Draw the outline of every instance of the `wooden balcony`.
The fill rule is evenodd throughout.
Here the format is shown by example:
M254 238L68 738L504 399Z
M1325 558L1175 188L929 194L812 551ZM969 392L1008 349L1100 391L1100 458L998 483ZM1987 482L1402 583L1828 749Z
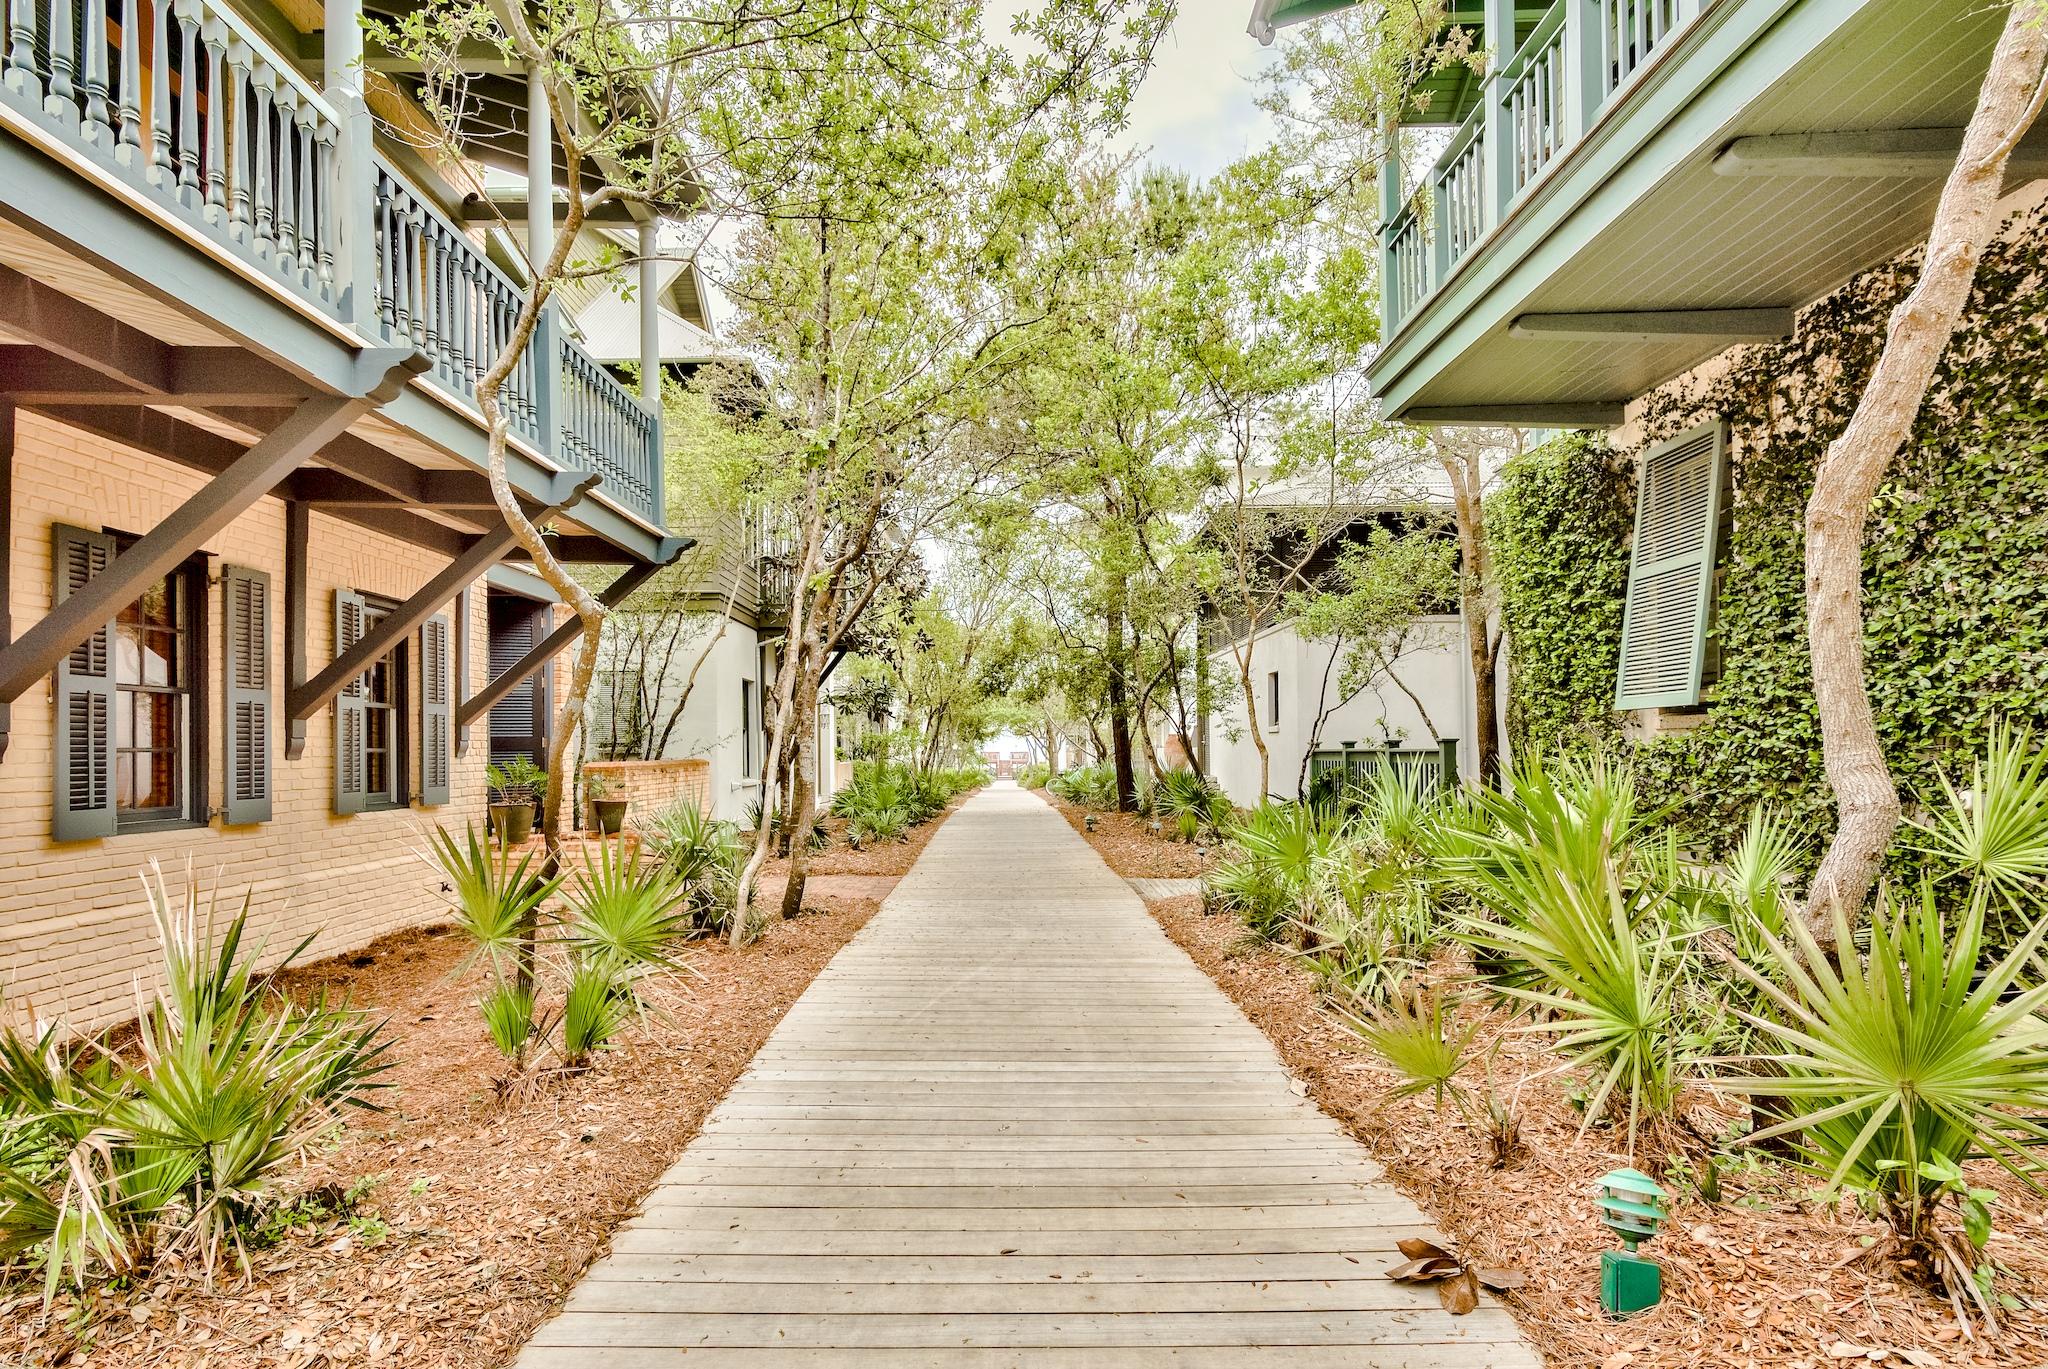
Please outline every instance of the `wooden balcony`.
M1382 296L1383 334L1390 337L1446 281L1494 227L1508 218L1518 200L1536 184L1561 151L1581 138L1609 104L1626 98L1634 77L1712 0L1556 0L1520 43L1495 44L1512 52L1486 79L1481 99L1460 124L1425 179L1427 194L1401 200L1397 182L1390 184L1393 201L1382 228L1384 279L1392 284ZM1514 28L1510 7L1503 28Z
M313 341L417 348L432 365L410 388L428 403L387 407L387 419L475 462L481 455L484 430L473 397L476 383L503 350L524 291L373 147L360 92L320 89L246 19L217 0L80 0L77 5L0 0L0 118L18 153L24 144L97 190L92 220L64 219L22 183L8 216L62 232L87 257L115 257L114 239L137 228L194 249L208 269L222 265L295 315L292 336L258 322L241 331L288 369L319 375ZM600 475L594 496L625 515L611 520L619 535L653 546L665 531L659 415L587 353L550 312L506 389L514 439L539 483L551 469ZM135 250L114 264L118 275L149 277L147 253ZM215 300L187 299L204 318Z
M1786 337L1797 309L1923 238L2004 16L2004 6L1907 0L1557 0L1543 8L1486 0L1487 32L1514 34L1471 98L1446 108L1458 121L1412 194L1394 165L1382 185L1383 347L1368 375L1389 415L1422 422L1598 427L1620 422L1626 402L1734 344ZM2014 183L2048 172L2042 136L2023 142L2014 162Z

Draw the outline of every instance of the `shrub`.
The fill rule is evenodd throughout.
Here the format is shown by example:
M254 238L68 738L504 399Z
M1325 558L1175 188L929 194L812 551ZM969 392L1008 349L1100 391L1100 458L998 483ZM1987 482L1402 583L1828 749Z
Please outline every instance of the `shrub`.
M1052 777L1053 772L1050 766L1033 762L1019 770L1016 775L1016 781L1022 789L1038 789L1045 788Z
M1931 1220L1950 1186L1944 1172L1971 1155L1986 1155L2038 1189L2038 1149L2048 1137L2048 983L2041 982L2036 955L2048 930L2037 904L2031 929L2017 944L1985 965L1986 901L1972 899L1952 922L1944 914L1929 883L1903 901L1884 891L1870 920L1868 953L1857 953L1845 916L1836 909L1837 960L1831 962L1799 919L1789 922L1789 938L1764 938L1781 982L1747 972L1778 1011L1752 1020L1774 1047L1743 1072L1723 1074L1717 1082L1731 1091L1786 1100L1800 1111L1754 1134L1752 1141L1785 1136L1801 1160L1830 1186L1870 1194L1908 1246L1921 1246L1932 1237Z
M1105 763L1097 765L1073 768L1051 778L1047 787L1053 794L1071 804L1096 809L1114 809L1117 805L1115 766Z
M1188 769L1173 769L1164 773L1154 787L1154 803L1161 816L1172 821L1175 838L1191 843L1206 828L1215 832L1221 819L1227 819L1230 810L1227 798L1214 782Z
M987 772L976 767L923 771L904 763L884 761L857 762L848 784L834 794L830 811L847 821L850 834L857 840L899 840L909 828L938 816L957 796L987 783Z
M1340 815L1299 803L1267 803L1250 812L1232 828L1229 851L1210 873L1205 886L1211 904L1236 913L1252 933L1270 940L1297 940L1302 921L1313 921L1316 902L1326 893L1345 843L1344 821Z
M746 855L737 827L712 817L687 798L656 813L636 820L632 826L644 849L674 875L685 888L691 921L695 932L717 934L727 929Z
M60 1027L0 1033L0 1246L32 1253L44 1268L46 1299L61 1285L126 1274L161 1255L189 1256L210 1274L277 1202L277 1180L348 1106L365 1107L383 1069L382 1022L326 1003L292 1004L241 953L249 910L248 899L224 927L217 927L212 897L202 913L196 884L176 901L155 867L142 880L163 956L164 982L140 1013L135 1046L115 1052L102 1040L67 1042Z
M1506 963L1496 981L1500 992L1552 1015L1525 1030L1555 1033L1565 1055L1593 1068L1597 1077L1586 1113L1588 1123L1624 1103L1631 1150L1641 1121L1670 1113L1683 1083L1680 1062L1689 1043L1676 1002L1686 965L1675 926L1673 890L1648 861L1638 860L1633 841L1646 832L1628 772L1597 761L1518 765L1510 778L1514 797L1482 792L1473 800L1494 820L1491 830L1458 829L1448 863L1453 875L1486 912L1465 918L1461 936L1478 951Z

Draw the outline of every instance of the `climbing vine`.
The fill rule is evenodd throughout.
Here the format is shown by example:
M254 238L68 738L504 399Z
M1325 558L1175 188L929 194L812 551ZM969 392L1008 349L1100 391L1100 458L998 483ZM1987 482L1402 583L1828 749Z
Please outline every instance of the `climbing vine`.
M1600 441L1582 433L1564 433L1518 456L1506 467L1486 509L1510 657L1507 728L1511 753L1531 754L1616 738L1618 718L1612 708L1619 655L1633 495L1633 472Z
M1869 524L1864 576L1867 675L1883 744L1906 796L1930 791L1936 766L1964 764L1998 716L2025 723L2048 717L2048 614L2040 611L2039 586L2048 575L2048 323L2037 298L2048 256L2048 210L2021 213L1983 260L1967 323L1952 342L1912 436L1878 495ZM1916 254L1871 270L1805 311L1789 343L1745 348L1652 394L1641 408L1640 437L1647 446L1715 417L1729 425L1731 519L1718 565L1714 634L1720 663L1698 728L1635 748L1650 788L1681 805L1716 844L1737 830L1752 803L1767 799L1816 824L1829 815L1803 620L1802 513L1821 454L1846 423L1883 338L1888 316L1917 276ZM1642 447L1612 450L1576 434L1551 442L1511 469L1500 494L1498 562L1513 662L1511 719L1517 744L1537 748L1616 737L1618 720L1608 709L1618 652L1633 469Z

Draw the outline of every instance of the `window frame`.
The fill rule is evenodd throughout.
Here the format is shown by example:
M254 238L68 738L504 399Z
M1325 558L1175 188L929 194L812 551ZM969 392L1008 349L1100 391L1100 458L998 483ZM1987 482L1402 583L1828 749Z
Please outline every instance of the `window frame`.
M1276 730L1280 727L1281 695L1280 671L1270 669L1267 673L1267 693L1268 715L1266 723L1269 730Z
M412 649L416 633L407 633L392 644L390 651L370 664L363 674L364 798L362 811L391 811L411 806L414 753L419 729L412 725ZM370 757L376 752L370 743L372 715L381 711L389 715L391 734L386 748L388 777L386 790L372 788ZM357 590L365 605L363 628L366 635L400 606L397 600ZM385 667L390 700L380 704L371 699L369 679L378 666Z
M164 573L163 582L176 584L175 632L181 659L176 665L184 686L175 688L123 682L120 675L121 617L133 604L117 609L109 655L116 714L112 722L109 784L114 808L114 834L158 832L205 827L210 821L208 753L210 701L206 686L212 662L203 647L209 630L209 594L212 584L206 552L196 553ZM182 699L184 712L181 729L183 788L181 804L147 809L124 807L120 800L122 773L137 748L120 744L123 716L127 714L130 698L137 693L172 694ZM140 539L138 535L109 531L118 556Z

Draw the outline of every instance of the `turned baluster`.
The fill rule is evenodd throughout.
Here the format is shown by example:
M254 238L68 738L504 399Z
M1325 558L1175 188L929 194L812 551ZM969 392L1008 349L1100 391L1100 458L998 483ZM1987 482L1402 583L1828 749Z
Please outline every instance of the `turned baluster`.
M297 186L294 150L295 116L299 101L298 91L288 82L280 80L273 98L276 112L273 229L277 245L278 268L287 273L293 271L298 251Z
M177 22L180 62L177 132L177 182L180 202L195 209L201 202L199 186L199 47L198 34L199 8L196 0L174 0L173 13Z
M42 81L36 58L40 16L34 0L13 0L9 15L7 49L4 62L4 83L8 89L31 100L40 101L42 93Z
M296 111L298 162L297 236L299 247L299 272L302 286L310 287L317 276L319 245L320 187L316 175L316 135L318 112L309 101L302 101Z
M333 294L335 282L334 249L337 233L335 218L336 206L348 202L340 193L337 183L336 128L330 123L322 119L317 125L315 148L316 167L315 178L320 191L319 208L317 268L316 275L321 294L325 297Z
M259 57L253 61L249 85L256 103L253 112L254 134L253 152L254 174L252 188L254 208L254 245L257 256L268 258L275 246L275 204L273 196L272 109L278 82L277 74Z
M254 175L254 151L249 113L251 102L249 84L253 56L246 44L231 36L226 46L226 61L229 74L231 116L230 135L232 160L228 199L229 234L234 241L247 243L253 234L251 191Z
M72 11L67 0L51 4L48 42L50 71L48 88L44 100L45 112L68 123L75 122L77 116L74 85L76 36L74 32Z
M82 133L87 142L95 144L111 143L112 139L109 99L108 40L106 18L106 0L82 0L81 11L85 111Z
M170 43L169 0L151 0L151 78L148 93L149 99L150 137L146 175L152 184L164 185L170 180L172 161L172 100L170 86Z
M120 66L117 111L116 158L123 165L132 165L141 146L141 73L140 59L142 40L136 0L122 0L120 27ZM18 0L17 8L32 7L26 0Z
M202 27L201 36L205 51L207 79L206 86L204 182L204 211L207 222L218 225L226 219L227 149L227 114L223 83L223 63L229 34L224 24L216 18L209 17Z
M380 171L377 181L374 219L379 282L378 311L386 336L395 336L399 329L396 301L396 227L390 183Z

